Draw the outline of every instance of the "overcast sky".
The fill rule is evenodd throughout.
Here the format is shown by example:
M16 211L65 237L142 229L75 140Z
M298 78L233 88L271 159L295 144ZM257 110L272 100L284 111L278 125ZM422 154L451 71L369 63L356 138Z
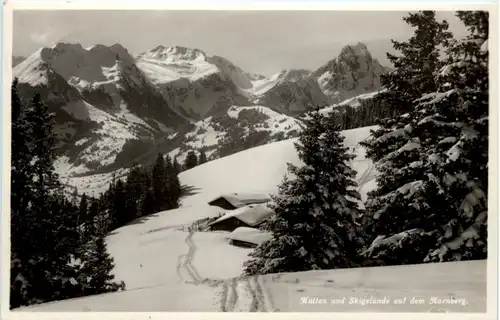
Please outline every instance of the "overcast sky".
M284 69L295 68L315 69L336 56L343 46L360 42L365 43L372 54L386 65L385 52L392 50L389 38L406 39L411 36L413 30L401 20L408 12L392 11L349 12L333 11L61 11L18 11L14 11L13 48L13 55L28 56L40 47L49 46L59 42L81 43L84 47L96 44L111 45L118 42L128 49L132 55L149 50L159 45L170 46L177 45L201 49L209 55L216 54L228 59L247 72L254 72L269 75ZM452 12L437 12L438 18L448 20L452 32L458 37L465 35L464 27Z

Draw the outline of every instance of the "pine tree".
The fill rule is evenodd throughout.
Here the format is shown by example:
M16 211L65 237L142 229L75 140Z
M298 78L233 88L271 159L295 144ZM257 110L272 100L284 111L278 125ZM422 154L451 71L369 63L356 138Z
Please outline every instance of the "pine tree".
M76 227L79 232L80 232L83 242L86 238L88 232L87 231L88 228L91 223L88 219L88 203L86 194L84 193L81 198L80 202L78 215L76 221ZM82 228L83 225L83 230Z
M152 182L152 188L154 199L154 212L164 211L168 209L169 197L169 189L168 180L166 172L166 167L164 158L162 154L158 154L156 161L152 169L152 176L151 174Z
M32 141L31 150L33 158L31 163L35 176L35 181L32 187L32 192L42 203L49 195L51 190L57 189L60 185L57 175L54 170L53 165L55 158L55 139L52 131L53 121L53 115L49 113L47 106L42 103L40 95L36 94L33 99L30 108L27 109L26 116L27 121L31 123L28 133L36 140Z
M180 174L178 173L182 172L182 168L178 161L177 162L177 157L174 158L173 166L176 174Z
M74 186L71 200L73 205L76 206L78 205L78 195L79 197L78 189L79 188L75 187Z
M395 50L400 51L402 55L398 56L387 53L387 57L394 66L394 70L385 75L380 76L382 84L390 92L396 92L397 96L393 96L392 102L400 101L406 104L410 103L415 99L420 97L424 94L436 91L435 73L442 65L439 58L441 46L447 47L448 43L452 36L447 30L449 25L446 21L436 22L434 11L420 11L416 13L411 13L403 19L406 23L415 29L414 35L406 42L391 40Z
M112 273L114 266L113 258L109 254L106 248L105 239L103 234L98 234L87 246L87 250L84 258L79 280L84 283L85 295L99 294L107 292L111 292L121 290L125 290L125 282L118 283L112 282L114 276Z
M199 157L199 161L198 164L202 164L207 162L207 158L206 154L204 150L201 150L200 153Z
M195 152L191 150L187 155L184 166L185 170L189 170L197 166L198 164L198 159Z
M398 149L406 142L405 137L408 124L413 116L413 101L426 93L436 92L438 85L435 76L437 69L445 63L439 59L440 47L448 47L452 34L447 31L448 25L447 21L436 22L434 11L420 11L409 15L402 19L415 29L413 37L405 42L391 40L395 50L402 53L398 56L387 53L388 58L395 67L389 74L381 75L381 82L386 91L379 94L373 99L373 103L380 106L387 118L379 117L375 123L380 127L371 134L376 138L371 140L367 152L367 156L377 161L381 159L383 155ZM363 141L362 145L367 146Z
M125 206L125 210L124 214L126 215L125 220L129 222L135 219L139 216L138 208L140 196L143 190L143 175L142 168L138 164L134 164L128 173L125 185L126 201Z
M100 213L99 202L96 198L91 198L89 207L88 211L88 215L89 227L88 231L89 235L94 236L99 232L104 234L108 231L106 227L102 225L99 224Z
M91 212L95 213L94 222L94 230L93 234L94 236L102 234L107 234L112 228L112 219L110 219L110 213L108 209L106 209L106 205L99 200L95 200L91 207Z
M355 235L357 231L356 223L359 213L357 201L361 198L355 189L356 185L354 179L355 173L346 163L353 157L345 153L348 149L342 146L343 138L339 135L338 127L333 124L333 117L329 120L324 118L319 111L310 112L304 123L304 127L295 146L304 165L300 168L289 164L289 172L294 176L293 180L284 179L279 188L278 194L272 196L273 203L271 207L276 213L266 224L265 228L273 233L273 238L258 247L249 255L253 258L245 263L245 274L290 272L320 269L342 268L356 265L358 245Z
M387 121L385 127L375 133L366 144L369 156L379 163L378 187L371 195L366 205L367 213L364 218L364 226L370 235L369 240L373 242L364 255L379 264L401 264L458 259L484 258L486 253L486 227L487 203L486 199L488 134L487 129L488 96L487 87L487 54L481 53L480 48L487 38L483 33L482 38L472 35L464 42L455 43L448 51L450 56L439 70L435 70L438 91L426 94L416 101L408 117ZM475 50L468 52L472 37ZM474 235L471 239L463 235Z
M17 117L13 122L13 157L12 174L13 196L11 222L11 250L17 259L12 272L11 294L16 298L11 300L11 307L54 300L79 291L68 284L68 279L75 274L76 268L69 265L78 243L78 234L74 225L77 209L61 195L61 186L53 167L55 155L52 127L53 118L37 93L26 108L21 106L13 83L13 117ZM24 146L19 145L21 135Z
M155 200L154 196L153 189L150 182L144 190L139 203L139 211L141 216L146 216L150 214L154 213L155 207L154 200Z
M25 304L29 297L29 280L22 274L27 268L23 247L26 235L30 227L29 215L25 215L25 209L29 200L29 184L27 183L31 178L31 172L27 169L30 160L30 156L27 141L29 141L28 132L28 124L25 118L24 109L17 90L18 81L16 77L13 82L11 88L11 126L12 130L11 139L11 146L12 150L11 157L11 278L10 303L11 307L16 307ZM19 257L15 250L20 250Z
M447 65L442 68L438 78L444 92L436 95L428 108L435 113L425 118L429 122L446 121L445 137L439 142L439 146L432 150L436 156L431 168L439 174L439 182L450 199L450 204L454 209L445 226L440 229L439 248L426 257L426 261L436 261L485 259L487 255L488 165L488 90L489 86L488 71L488 41L489 17L486 11L458 11L457 16L469 30L469 35L463 40L455 42L448 51L449 57Z
M169 209L178 208L179 204L179 200L181 195L181 187L179 179L173 163L169 155L168 154L165 160L165 166L166 164L165 170L167 177L167 188L169 193L168 196L168 205Z
M112 206L111 215L113 223L112 224L114 229L118 228L124 225L130 221L127 221L126 206L127 201L126 196L127 198L125 187L125 183L120 179L118 179L114 187L112 197L113 195L112 202Z

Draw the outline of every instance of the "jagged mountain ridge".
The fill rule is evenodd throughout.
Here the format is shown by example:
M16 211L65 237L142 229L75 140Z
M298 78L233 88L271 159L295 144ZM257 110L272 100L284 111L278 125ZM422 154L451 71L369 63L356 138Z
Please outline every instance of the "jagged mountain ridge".
M85 49L79 44L60 43L50 48L41 48L13 68L13 76L18 78L19 82L18 88L22 98L27 101L36 93L40 94L44 102L56 116L55 131L59 139L58 151L64 162L71 163L71 167L77 167L79 172L84 172L112 164L126 142L130 140L152 139L156 135L162 132L171 132L180 126L190 122L174 111L160 93L135 65L135 61L125 48L118 44L109 47L98 45Z
M299 115L314 107L334 104L361 94L373 92L380 88L380 75L388 71L388 68L381 66L379 62L373 58L364 44L344 46L337 58L333 59L314 71L300 69L284 70L269 77L247 73L228 60L219 56L208 56L203 50L178 46L170 47L159 46L136 56L138 67L151 78L153 82L170 102L178 106L180 111L198 121L226 110L232 105L241 105L246 106L254 104L263 105L277 111L293 116Z
M368 64L367 70L375 69L370 55L349 58L349 53L357 55L364 45L358 43L357 50L343 49L340 56L315 71L299 69L282 71L270 77L246 72L225 58L218 56L208 56L201 50L176 46L172 47L159 46L151 50L132 57L125 48L118 44L112 46L96 45L85 49L79 44L60 43L50 48L42 48L14 68L14 76L19 77L22 96L26 97L35 91L42 93L42 98L56 114L58 125L56 129L60 139L61 158L57 164L69 172L82 173L110 166L114 169L130 165L131 159L148 162L153 149L168 153L180 148L187 149L191 128L199 129L201 122L209 127L211 122L227 124L218 135L226 138L217 142L227 146L238 142L250 147L271 141L282 134L272 131L273 138L261 132L253 134L248 142L242 142L240 133L236 139L235 132L254 130L256 126L265 126L267 120L261 119L261 124L242 121L246 125L240 126L237 121L226 121L227 116L234 107L246 109L245 114L262 108L281 116L297 116L314 107L332 105L332 96L328 94L335 86L325 84L326 74L330 69L343 71L343 78L355 78L351 75L360 68L354 64L344 62L363 60ZM237 151L239 147L223 148L200 145L216 156L228 155L230 150ZM353 85L342 92L362 92L376 88L378 79L371 79L372 85L359 88ZM362 71L364 78L376 78L379 73ZM339 70L330 66L343 65Z
M201 50L176 46L170 47L158 46L152 50L140 54L136 57L137 65L151 80L169 102L176 107L178 111L194 120L200 120L220 112L225 112L231 105L251 105L249 99L241 89L251 85L250 80L243 71L225 59L217 56L209 57Z

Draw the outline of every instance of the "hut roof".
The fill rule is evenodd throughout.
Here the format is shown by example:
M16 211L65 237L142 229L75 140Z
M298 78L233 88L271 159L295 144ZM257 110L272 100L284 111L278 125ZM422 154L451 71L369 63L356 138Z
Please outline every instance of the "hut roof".
M259 245L268 240L272 237L271 233L257 229L253 228L245 227L239 227L229 234L226 238L233 240L241 241L254 244Z
M225 194L218 197L210 201L209 205L217 200L222 198L224 199L236 208L240 208L249 204L257 203L261 203L265 202L270 201L270 197L266 194L252 193L234 193L230 194Z
M250 226L255 226L259 224L271 216L274 212L269 208L268 208L266 203L259 204L255 204L244 206L228 212L223 216L211 223L210 225L216 224L225 220L232 218L238 219L246 224Z

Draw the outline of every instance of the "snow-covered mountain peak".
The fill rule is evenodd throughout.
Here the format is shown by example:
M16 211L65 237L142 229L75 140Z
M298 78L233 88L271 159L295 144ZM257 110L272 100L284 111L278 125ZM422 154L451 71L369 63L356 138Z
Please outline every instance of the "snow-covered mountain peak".
M83 86L98 82L110 81L107 71L116 67L118 60L122 66L130 66L134 64L134 60L125 48L118 44L110 46L100 45L95 45L88 48L83 48L80 44L66 43L59 43L49 48L41 48L34 53L13 69L14 76L18 77L21 82L26 82L32 84L44 82L42 78L44 75L41 69L51 69L68 81L72 83L81 83Z
M338 57L329 61L313 73L321 89L329 98L334 103L338 103L342 101L358 95L378 90L381 85L380 80L380 76L389 70L380 64L377 60L373 58L366 45L360 42L356 44L344 46L338 56Z
M266 76L261 74L255 73L247 73L249 72L245 73L250 80L254 81L263 80L267 78Z
M240 68L236 66L228 60L220 56L214 55L214 56L207 58L207 62L215 65L222 73L231 78L234 83L239 87L243 89L249 89L253 87L252 81L244 71Z
M40 48L31 55L17 65L13 67L13 73L14 77L17 77L20 83L27 83L33 86L37 86L43 84L47 82L47 71L49 68L47 64L42 61L41 57L41 53L44 48Z
M86 50L95 56L103 55L101 56L107 56L111 53L115 54L115 58L125 64L129 65L134 63L134 59L128 51L128 50L118 43L109 46L101 45L102 44L95 45Z
M175 46L167 47L160 45L149 51L139 54L137 58L150 59L161 60L167 63L174 63L177 61L193 61L200 60L202 61L206 59L206 54L202 50L194 48L189 48L181 46Z
M306 77L310 75L311 71L304 69L292 69L288 70L285 70L281 72L280 73L282 79L292 81L292 82L297 81Z
M73 43L59 42L54 45L50 48L45 48L55 54L71 52L74 53L81 52L85 50L80 43Z
M133 63L133 59L127 50L121 44L117 43L110 46L99 44L94 45L84 49L80 43L70 43L60 42L49 48L42 48L41 56L42 60L49 62L57 58L62 57L72 58L76 60L79 59L87 59L96 60L108 65L112 61L119 60L130 63ZM107 63L103 62L107 60Z

